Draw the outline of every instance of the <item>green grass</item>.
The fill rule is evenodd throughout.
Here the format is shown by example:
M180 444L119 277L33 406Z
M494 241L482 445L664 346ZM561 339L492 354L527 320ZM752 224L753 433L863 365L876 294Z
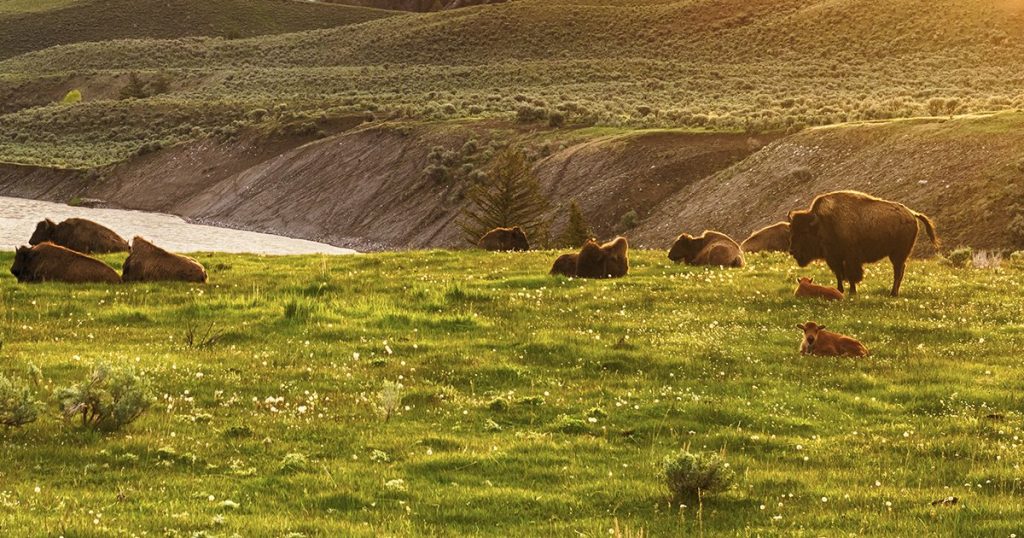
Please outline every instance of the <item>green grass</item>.
M0 531L8 535L240 535L373 536L379 535L600 536L618 524L651 535L939 535L1004 536L1021 532L1021 396L1024 306L1019 299L1024 270L956 270L936 262L914 261L899 300L887 297L888 269L872 265L861 296L839 304L799 301L791 295L797 274L831 280L822 266L799 271L785 256L753 256L749 268L726 271L670 265L662 252L635 252L632 275L618 281L572 281L545 276L554 253L502 254L433 251L329 258L201 254L212 275L210 285L26 286L0 276L0 363L5 374L23 376L31 362L43 370L38 397L83 376L96 363L132 364L146 372L160 394L157 406L123 432L99 436L58 420L52 405L37 423L0 434ZM697 507L671 508L658 471L663 456L681 447L723 454L738 472L738 487ZM796 323L811 319L859 337L873 352L863 360L801 357ZM402 407L388 422L380 418L374 402L385 380L404 384ZM207 349L184 349L182 337L189 322L223 334ZM281 463L291 452L305 455L310 463L284 470ZM930 501L952 495L961 498L957 507L932 508ZM490 409L498 397L508 402L506 411ZM563 426L582 418L586 432ZM284 398L272 411L266 398ZM384 484L402 479L406 490Z

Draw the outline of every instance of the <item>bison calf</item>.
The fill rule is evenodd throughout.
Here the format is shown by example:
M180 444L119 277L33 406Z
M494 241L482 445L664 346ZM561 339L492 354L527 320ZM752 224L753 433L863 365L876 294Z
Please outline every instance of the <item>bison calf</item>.
M526 234L519 226L509 228L496 228L483 235L478 242L478 246L484 250L493 251L529 251L529 243Z
M850 294L856 293L856 286L864 279L863 265L888 257L893 265L894 278L891 296L898 296L908 258L916 242L919 224L923 225L933 244L938 245L934 224L927 216L911 210L902 204L880 199L856 191L839 191L816 197L808 210L789 212L791 238L790 252L800 266L805 267L815 259L823 259L836 276L838 291L844 291L844 281L850 283Z
M704 231L702 235L697 237L684 233L677 237L668 254L669 259L677 263L684 262L691 265L703 265L729 267L743 267L745 263L740 246L728 236L719 232L711 231Z
M750 253L763 252L784 252L788 251L790 244L790 224L787 222L781 222L762 228L754 232L746 239L742 242L740 246L743 252Z
M140 237L136 236L132 242L131 252L125 261L123 267L123 280L128 281L181 281L203 283L207 282L207 273L204 267L197 261L188 257L171 253L151 243Z
M116 283L121 281L116 271L101 261L83 254L49 242L44 242L31 247L21 247L17 249L11 271L19 282L28 283L55 281L74 283L96 282L101 283Z
M866 356L868 352L867 348L854 338L826 330L825 326L819 325L814 322L808 322L804 324L798 324L797 328L804 332L804 337L799 351L803 354L826 356Z
M844 297L843 293L835 289L813 283L813 278L801 277L797 279L798 285L795 291L795 295L799 297L811 297L822 298L830 300L842 300Z
M49 242L83 253L101 253L124 252L129 250L129 244L115 232L95 222L78 218L69 218L58 224L48 219L39 222L29 241L30 245L34 245Z

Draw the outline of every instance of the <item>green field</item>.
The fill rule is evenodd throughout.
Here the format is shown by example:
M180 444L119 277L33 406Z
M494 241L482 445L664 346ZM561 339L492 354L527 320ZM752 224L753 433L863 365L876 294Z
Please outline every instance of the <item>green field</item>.
M983 270L955 269L939 261L912 262L900 299L887 297L889 268L872 265L860 297L840 304L799 301L791 295L796 275L831 281L823 265L800 271L786 256L752 256L747 269L726 270L671 266L662 252L635 252L633 274L618 281L576 281L545 276L554 253L504 254L434 251L341 257L271 257L201 254L211 274L210 285L19 286L8 273L0 277L0 361L4 375L26 379L32 364L42 370L34 389L47 406L37 422L0 433L0 534L88 536L378 536L383 535L608 536L617 524L623 536L714 535L770 536L915 535L1009 536L1023 531L1020 351L1024 346L1021 267ZM50 393L84 376L98 363L135 366L153 383L159 400L149 412L120 432L100 434L60 420ZM658 471L665 455L681 448L723 455L739 473L735 489L684 509L672 507ZM795 324L809 319L859 337L873 352L864 360L801 357ZM388 421L381 416L379 396L386 380L403 384L401 406ZM185 345L186 327L210 327L217 341L194 349ZM955 507L932 507L929 502L952 495L961 499ZM282 465L290 453L306 455L306 465Z

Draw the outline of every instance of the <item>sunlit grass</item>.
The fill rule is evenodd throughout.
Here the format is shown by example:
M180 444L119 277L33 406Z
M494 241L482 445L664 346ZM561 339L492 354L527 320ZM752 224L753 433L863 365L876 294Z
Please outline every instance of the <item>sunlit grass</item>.
M121 433L100 435L60 421L51 403L38 422L1 434L0 529L11 535L225 534L258 535L605 535L618 524L654 536L704 533L774 535L833 533L1008 536L1024 517L1021 495L1020 349L1024 348L1024 307L1013 293L1024 284L1022 269L956 270L935 262L912 262L901 299L887 297L888 270L873 265L860 297L839 304L799 301L791 295L797 273L830 280L823 266L800 271L784 256L753 256L748 268L728 271L670 265L662 252L637 252L631 276L617 281L573 281L545 276L554 253L502 254L433 251L342 257L268 257L210 254L199 256L211 271L210 285L20 286L7 274L0 278L0 359L5 375L26 377L30 363L42 368L38 397L84 376L96 363L131 364L145 372L160 394L156 407ZM738 472L737 488L697 507L672 508L658 472L664 455L681 447L723 454ZM811 319L860 338L873 352L864 360L801 357L796 323ZM187 324L212 328L213 344L196 349L183 344ZM381 412L385 382L402 384L400 405L388 420ZM956 507L931 507L931 500L958 496Z

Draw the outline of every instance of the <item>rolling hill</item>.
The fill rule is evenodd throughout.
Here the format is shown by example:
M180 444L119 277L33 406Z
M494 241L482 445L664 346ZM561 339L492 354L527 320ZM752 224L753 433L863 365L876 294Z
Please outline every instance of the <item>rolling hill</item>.
M453 152L469 141L527 146L552 204L557 233L568 199L578 198L599 235L628 231L644 244L661 245L678 231L717 227L739 236L824 190L855 187L905 200L949 225L952 242L1007 249L1019 243L1008 229L1024 201L1017 185L1020 110L1024 105L1024 2L1016 0L897 0L890 2L806 0L520 1L429 13L358 12L372 19L336 27L238 39L200 37L83 42L24 54L0 62L0 158L5 192L34 192L54 199L87 193L120 205L176 211L194 218L297 235L365 248L456 246L463 240L450 224L464 206L465 184L430 185L422 174L434 146ZM157 179L148 170L171 169L169 185L190 184L205 166L252 144L261 160L235 160L186 196L140 198L127 191ZM18 177L50 168L75 169L92 182L27 185ZM305 211L315 201L273 203L315 193L332 207ZM121 100L133 76L153 92ZM487 152L462 163L486 171ZM59 104L71 89L85 98L78 104ZM950 200L971 200L968 209L950 207ZM182 154L193 156L196 168L181 165ZM339 6L301 6L305 9L362 9ZM637 229L622 217L635 210ZM370 123L353 128L347 117Z

